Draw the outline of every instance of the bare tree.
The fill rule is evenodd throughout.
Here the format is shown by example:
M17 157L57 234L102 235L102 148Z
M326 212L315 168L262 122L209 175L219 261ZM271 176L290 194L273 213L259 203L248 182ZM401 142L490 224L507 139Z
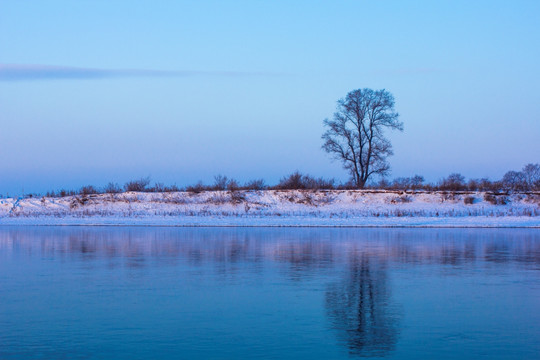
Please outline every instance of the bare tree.
M384 129L392 129L403 130L403 123L398 121L399 114L394 111L394 97L386 90L374 90L365 88L351 91L346 96L337 102L337 110L331 120L325 118L324 123L327 129L322 138L324 142L323 149L342 162L344 166L350 173L354 185L359 188L363 188L370 176L374 174L384 176L389 172L389 165L386 159L393 153L391 144L384 135Z
M454 191L465 190L465 177L462 175L458 173L452 173L446 178L441 180L439 184L439 188L442 190L449 190Z
M529 190L540 190L540 164L534 164L530 163L526 165L525 165L522 171Z
M513 171L509 171L504 174L503 178L501 181L505 189L510 190L519 191L523 191L527 189L527 180L523 172Z

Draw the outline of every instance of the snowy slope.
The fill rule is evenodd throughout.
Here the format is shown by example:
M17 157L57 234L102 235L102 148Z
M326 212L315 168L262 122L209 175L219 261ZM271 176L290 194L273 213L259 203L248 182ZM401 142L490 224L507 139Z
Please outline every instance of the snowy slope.
M166 193L140 193L132 192L117 194L82 195L57 198L0 199L0 224L63 224L144 225L231 226L475 226L517 226L540 227L540 194L487 195L482 192L411 192L360 190L334 190L322 191L300 190L266 190L262 191L207 191L199 193L182 192Z

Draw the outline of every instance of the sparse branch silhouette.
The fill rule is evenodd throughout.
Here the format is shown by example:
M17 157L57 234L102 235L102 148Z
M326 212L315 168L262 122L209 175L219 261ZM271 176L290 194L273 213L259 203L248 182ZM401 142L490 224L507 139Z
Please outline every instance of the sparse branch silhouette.
M337 110L334 114L332 119L325 119L324 124L327 129L322 136L324 143L322 148L343 163L344 168L350 172L352 181L357 188L363 188L369 178L373 175L387 175L390 168L386 158L393 154L391 144L384 134L385 129L403 130L403 123L398 120L399 115L394 109L395 100L392 94L385 90L374 90L365 88L351 91L343 98L338 101Z

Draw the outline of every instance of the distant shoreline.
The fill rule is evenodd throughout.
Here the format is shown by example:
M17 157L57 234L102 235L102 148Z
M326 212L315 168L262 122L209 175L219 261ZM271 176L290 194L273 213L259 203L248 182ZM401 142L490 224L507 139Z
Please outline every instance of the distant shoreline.
M242 190L240 191L168 192L160 193L129 192L116 194L78 195L54 198L50 197L18 199L0 199L0 226L157 226L180 227L285 227L410 228L540 228L540 193L497 194L482 192L454 192L342 190Z

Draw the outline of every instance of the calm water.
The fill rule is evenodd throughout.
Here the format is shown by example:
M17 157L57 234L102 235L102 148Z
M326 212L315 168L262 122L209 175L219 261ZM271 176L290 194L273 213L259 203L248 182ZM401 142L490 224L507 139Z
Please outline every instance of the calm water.
M388 229L220 229L39 227L0 227L0 359L92 359L96 358L119 359L234 359L253 358L276 359L347 359L363 357L382 357L391 359L444 358L475 359L540 359L540 230Z

